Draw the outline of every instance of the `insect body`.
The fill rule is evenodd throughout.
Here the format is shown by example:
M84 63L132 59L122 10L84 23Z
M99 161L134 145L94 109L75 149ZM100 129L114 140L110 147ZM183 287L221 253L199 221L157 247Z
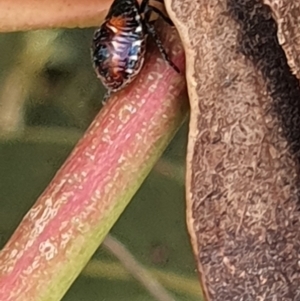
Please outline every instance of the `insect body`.
M164 59L179 73L179 70L168 57L157 35L152 22L150 22L150 17L153 10L160 15L170 24L172 24L170 20L166 17L156 8L149 5L147 0L143 0L140 6L137 0L114 0L102 26L95 32L92 45L93 59L96 73L108 90L105 100L109 97L110 93L120 90L133 81L143 66L146 47L146 40L149 33L153 37Z

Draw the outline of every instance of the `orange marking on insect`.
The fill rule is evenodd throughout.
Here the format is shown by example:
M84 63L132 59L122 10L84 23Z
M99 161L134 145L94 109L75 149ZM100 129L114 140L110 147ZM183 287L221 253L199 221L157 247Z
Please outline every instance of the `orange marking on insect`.
M109 24L119 30L122 30L126 25L126 20L125 18L120 16L121 17L113 17L109 20Z

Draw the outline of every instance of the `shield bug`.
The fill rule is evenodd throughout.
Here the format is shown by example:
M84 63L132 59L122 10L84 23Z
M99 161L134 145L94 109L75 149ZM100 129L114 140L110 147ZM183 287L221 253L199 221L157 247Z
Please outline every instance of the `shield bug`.
M149 0L142 0L141 4L136 0L114 0L106 17L104 22L99 29L95 31L92 44L92 53L95 70L103 85L108 89L103 101L107 100L111 92L119 91L134 80L143 66L146 48L146 42L148 35L152 36L157 45L162 56L174 70L180 73L179 69L169 58L156 31L153 22L149 20L153 11L161 16L168 24L173 25L170 19L165 16L158 8L149 4ZM163 0L155 0L161 2Z

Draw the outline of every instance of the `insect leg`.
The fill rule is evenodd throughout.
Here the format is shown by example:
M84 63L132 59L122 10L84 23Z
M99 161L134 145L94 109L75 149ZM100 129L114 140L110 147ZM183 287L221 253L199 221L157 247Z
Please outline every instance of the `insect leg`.
M111 92L112 91L108 90L107 91L104 95L103 99L102 100L102 105L105 105L107 101L111 94Z
M141 7L140 5L140 10L143 14L144 12L148 21L149 21L151 13L150 11L153 11L159 15L163 20L169 24L169 25L174 26L173 22L159 9L156 7L149 4L149 0L142 0ZM164 3L164 1L162 0L154 0L161 3Z
M140 7L140 12L142 13L147 11L147 7L148 7L149 0L142 0Z
M150 23L146 21L145 24L147 31L153 38L162 56L168 63L176 72L180 73L180 71L178 67L173 63L166 52L160 39L156 32L155 28L154 28L153 24Z
M169 18L163 13L162 12L162 11L157 8L153 6L149 5L149 7L148 5L149 9L153 11L159 15L163 20L169 24L169 25L174 26L174 25L170 18Z
M164 4L164 0L152 0L163 4ZM145 1L148 2L149 2L149 0Z

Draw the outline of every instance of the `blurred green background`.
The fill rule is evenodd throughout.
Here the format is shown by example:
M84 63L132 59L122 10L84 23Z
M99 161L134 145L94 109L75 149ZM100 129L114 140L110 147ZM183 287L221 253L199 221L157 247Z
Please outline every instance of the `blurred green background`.
M100 109L104 90L94 73L90 58L90 46L93 29L75 30L48 30L20 33L0 34L0 209L0 248L2 248L22 218L45 188ZM126 246L135 258L173 295L175 300L200 300L200 293L195 266L185 222L185 192L184 188L185 160L188 127L186 123L176 136L119 220L110 233ZM101 246L63 299L65 301L103 301L126 300L152 301L156 300L126 271L118 260Z

